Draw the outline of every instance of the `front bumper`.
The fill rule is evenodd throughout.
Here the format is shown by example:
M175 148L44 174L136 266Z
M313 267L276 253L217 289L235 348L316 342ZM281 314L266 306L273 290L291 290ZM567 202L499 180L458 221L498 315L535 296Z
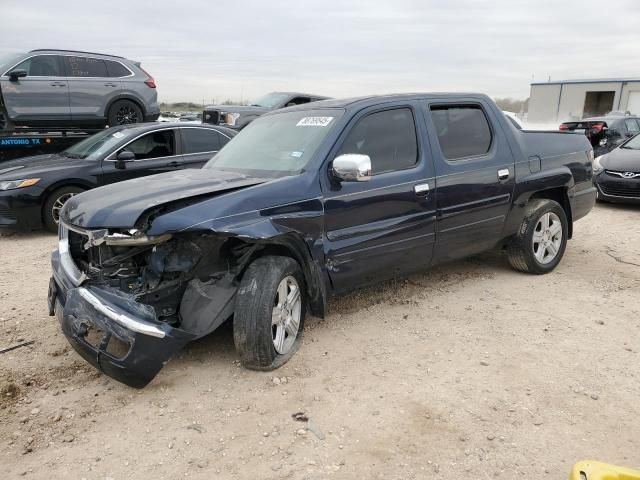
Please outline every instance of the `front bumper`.
M640 177L632 178L623 178L617 175L604 171L596 177L596 184L599 199L614 203L619 203L640 204Z
M72 347L89 363L109 376L131 387L142 388L150 382L170 358L196 336L158 321L152 308L137 302L129 295L114 289L89 285L85 278L74 277L64 251L56 250L52 255L53 276L50 281L48 300L50 315L56 315L61 324L62 330Z
M33 187L23 189L0 191L0 228L5 228L19 230L29 230L42 228L42 207L40 197L43 189Z

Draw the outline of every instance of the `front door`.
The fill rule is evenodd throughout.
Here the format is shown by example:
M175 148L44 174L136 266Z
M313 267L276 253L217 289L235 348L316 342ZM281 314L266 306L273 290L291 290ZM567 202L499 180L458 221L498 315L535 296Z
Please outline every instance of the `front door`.
M410 103L403 103L383 108L378 107L364 110L352 120L341 136L330 158L347 153L365 154L371 158L372 176L368 182L331 182L330 162L323 179L325 217L325 252L330 279L336 292L428 267L430 263L435 235L435 218L434 173L419 105Z
M62 122L70 120L69 88L62 64L62 58L58 55L36 55L25 60L9 70L25 70L28 76L11 81L7 70L0 79L0 87L6 110L10 119L17 124L34 124L56 122Z
M509 210L515 182L514 159L501 126L489 104L476 101L468 102L461 98L454 102L427 102L425 111L431 138L436 139L432 143L432 152L436 167L436 200L438 213L437 240L433 261L445 261L463 257L492 248L500 241L506 216Z
M177 154L177 142L175 129L165 129L145 134L133 140L108 157L103 163L103 169L100 184L104 185L134 178L177 170L182 168L182 156ZM116 162L117 154L126 150L134 153L136 159L126 162L123 169L116 168Z

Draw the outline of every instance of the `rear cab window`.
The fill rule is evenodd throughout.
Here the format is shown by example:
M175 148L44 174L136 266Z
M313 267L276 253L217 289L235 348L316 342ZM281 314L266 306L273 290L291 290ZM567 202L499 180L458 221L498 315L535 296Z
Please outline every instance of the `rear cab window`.
M625 125L627 129L630 133L637 133L640 131L640 127L636 119L625 119Z
M475 157L484 156L490 151L493 140L492 131L484 111L480 105L471 104L467 105L445 105L434 105L430 107L431 114L436 131L439 145L444 157L448 160L452 161Z
M346 154L359 154L368 155L371 161L373 175L411 168L418 163L418 149L415 122L412 109L403 107L372 113L360 119L347 135L337 155Z

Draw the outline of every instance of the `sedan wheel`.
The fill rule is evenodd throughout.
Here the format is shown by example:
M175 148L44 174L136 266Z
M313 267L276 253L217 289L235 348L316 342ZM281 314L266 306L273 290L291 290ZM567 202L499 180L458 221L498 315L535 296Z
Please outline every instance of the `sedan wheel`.
M51 211L51 215L56 224L58 224L60 219L60 212L62 208L68 199L76 195L76 192L67 192L57 197L53 203Z
M43 222L47 229L53 232L57 232L62 208L67 201L74 196L84 191L82 188L75 186L66 186L52 192L47 198L43 207Z

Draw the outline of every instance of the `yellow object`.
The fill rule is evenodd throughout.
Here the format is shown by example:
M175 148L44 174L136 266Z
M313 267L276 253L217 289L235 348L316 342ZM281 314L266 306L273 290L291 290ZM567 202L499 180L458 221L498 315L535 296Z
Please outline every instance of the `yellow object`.
M640 471L594 461L582 461L574 464L569 480L640 480Z
M21 182L18 186L17 188L19 188L28 187L36 184L41 179L39 178L29 178L31 179L26 179Z

